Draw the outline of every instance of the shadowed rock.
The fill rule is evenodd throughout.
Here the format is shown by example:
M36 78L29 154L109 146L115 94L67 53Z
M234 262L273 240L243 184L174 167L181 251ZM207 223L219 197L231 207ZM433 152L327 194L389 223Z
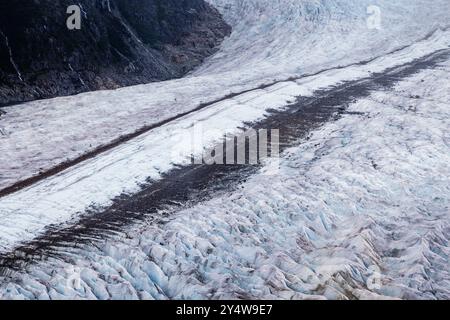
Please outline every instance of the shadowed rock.
M199 64L208 56L214 53L223 39L231 30L216 10L202 0L80 0L75 3L70 0L8 0L0 3L0 106L24 101L78 93L86 91L112 88L180 77ZM81 30L67 30L66 21L69 16L66 12L68 6L78 4L81 9Z

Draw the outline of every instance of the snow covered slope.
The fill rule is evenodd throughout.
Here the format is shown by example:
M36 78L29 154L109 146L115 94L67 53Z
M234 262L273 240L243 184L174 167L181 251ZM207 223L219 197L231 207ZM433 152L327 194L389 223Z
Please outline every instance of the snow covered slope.
M0 116L0 189L46 170L68 159L72 159L111 141L120 136L194 108L200 104L222 97L232 92L238 92L293 75L298 76L371 58L417 41L438 28L448 26L449 0L428 1L422 0L373 1L363 0L296 0L211 0L234 28L231 37L225 41L220 52L187 78L108 91L93 92L74 96L34 102L4 109L8 113ZM374 5L380 9L380 24L374 23L373 16ZM439 33L441 40L450 39L447 33ZM449 43L442 40L442 48Z
M449 247L450 169L450 62L448 61L404 80L390 90L377 91L348 107L353 113L326 125L283 155L280 174L275 176L257 174L231 194L218 197L177 213L163 223L146 222L128 229L104 242L78 247L65 248L61 259L52 258L29 266L3 279L0 286L0 298L47 299L75 298L106 299L110 298L147 299L217 298L338 299L373 298L450 299Z
M434 1L432 5L426 0L284 0L208 0L219 9L233 29L232 35L223 43L221 51L194 74L225 72L227 77L232 77L236 81L250 81L254 78L262 79L270 77L276 78L313 72L319 68L346 64L371 57L397 48L420 39L439 27L444 28L450 26L450 2L444 0Z

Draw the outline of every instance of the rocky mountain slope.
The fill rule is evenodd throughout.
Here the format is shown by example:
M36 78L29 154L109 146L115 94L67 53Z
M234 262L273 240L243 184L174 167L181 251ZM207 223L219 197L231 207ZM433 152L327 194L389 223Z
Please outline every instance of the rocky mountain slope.
M90 90L107 89L159 80L164 80L181 76L202 62L204 58L214 53L223 39L231 30L216 10L202 0L80 0L76 3L69 0L10 0L0 3L0 106L23 101L77 93ZM68 17L67 8L75 4L81 8L81 30L69 30L66 24Z

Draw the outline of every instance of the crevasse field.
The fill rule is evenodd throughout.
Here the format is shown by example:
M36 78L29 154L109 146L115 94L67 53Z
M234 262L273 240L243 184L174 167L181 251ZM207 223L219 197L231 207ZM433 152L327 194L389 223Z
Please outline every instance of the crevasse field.
M392 87L374 90L366 97L355 100L349 105L347 114L316 129L283 152L278 175L267 175L264 167L235 190L171 212L169 216L138 222L91 244L69 245L61 248L58 256L47 256L27 264L20 270L3 270L0 280L0 298L35 299L85 298L90 299L126 298L137 299L224 298L329 299L449 299L450 211L450 63L449 59L401 79ZM122 134L195 107L200 103L277 81L274 85L225 100L152 131L117 148L21 191L0 199L0 252L11 252L20 244L44 233L48 225L76 224L78 218L88 207L105 208L119 195L136 193L148 178L156 180L183 160L191 151L182 147L185 129L200 121L207 128L219 129L205 138L211 144L223 134L236 132L243 123L264 118L268 109L281 109L299 97L313 97L317 90L364 78L450 47L449 19L450 5L449 1L377 1L211 0L234 29L231 35L223 44L220 51L199 68L183 79L29 103L12 108L0 122L4 135L0 136L0 185L4 186L87 151ZM367 7L376 5L380 10L380 28L369 28ZM179 153L166 152L175 144ZM52 132L62 133L56 139Z

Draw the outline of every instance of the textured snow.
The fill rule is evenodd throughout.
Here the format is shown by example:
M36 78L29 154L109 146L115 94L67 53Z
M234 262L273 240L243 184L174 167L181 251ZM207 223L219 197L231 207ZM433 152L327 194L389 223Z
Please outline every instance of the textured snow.
M193 298L368 299L400 298L407 299L450 299L449 247L450 167L450 61L428 69L402 81L391 90L374 92L367 98L354 102L348 109L355 112L323 126L282 155L280 174L269 177L262 172L255 175L230 194L217 197L176 213L163 223L144 223L130 228L100 243L65 250L63 259L52 258L28 266L10 278L5 278L0 286L0 298L35 299L86 298L90 299L123 298L138 299Z
M432 4L427 0L385 0L381 1L369 0L348 1L339 0L211 0L212 4L217 6L234 29L232 35L224 42L220 51L201 68L187 78L108 91L93 92L80 95L33 102L5 109L8 114L0 116L0 189L36 174L68 159L72 159L111 141L120 136L194 108L202 102L208 102L231 93L258 87L260 84L316 72L323 69L349 64L381 55L417 41L436 29L448 27L449 0L435 0ZM377 5L381 11L381 29L369 29L367 7Z
M347 81L354 80L370 76L372 72L379 72L400 64L409 62L426 54L449 46L450 38L447 33L438 32L428 40L420 42L402 50L375 60L365 65L356 65L341 69L333 70L298 80L279 83L267 88L249 92L240 96L217 103L207 108L155 129L94 158L68 169L61 173L0 199L0 252L9 251L22 242L28 241L43 233L47 226L60 224L68 221L75 222L76 218L89 208L100 209L111 204L112 199L124 193L132 194L139 191L141 185L149 179L156 180L160 178L162 173L167 172L176 165L183 164L191 154L200 155L204 148L212 145L226 133L237 133L244 123L262 118L268 109L280 109L299 96L311 96L315 91ZM201 144L197 143L192 148L191 137L194 126L201 123L204 135Z
M176 213L163 224L142 224L93 246L67 249L65 260L51 259L33 264L12 277L1 279L0 298L157 298L441 298L450 299L449 255L450 133L449 112L449 67L448 63L405 80L389 92L375 92L368 98L352 104L350 110L364 113L347 116L316 131L310 138L284 154L279 175L268 177L262 173L254 176L233 193ZM259 89L216 104L147 133L102 155L0 200L0 251L6 251L42 233L48 225L72 221L90 206L107 206L113 198L123 193L134 193L147 178L157 179L191 153L186 142L186 131L200 121L209 132L204 144L211 144L226 132L233 133L245 122L262 118L268 108L281 108L299 96L312 96L316 90L364 77L413 60L449 46L449 1L376 1L212 0L233 27L233 33L223 44L221 50L200 68L183 79L33 102L8 108L0 118L0 189L137 129L192 109L202 103L274 81L330 70L294 81L283 81L265 89ZM367 7L377 5L381 11L381 29L369 29ZM379 57L366 65L350 64ZM406 45L402 50L386 54Z

